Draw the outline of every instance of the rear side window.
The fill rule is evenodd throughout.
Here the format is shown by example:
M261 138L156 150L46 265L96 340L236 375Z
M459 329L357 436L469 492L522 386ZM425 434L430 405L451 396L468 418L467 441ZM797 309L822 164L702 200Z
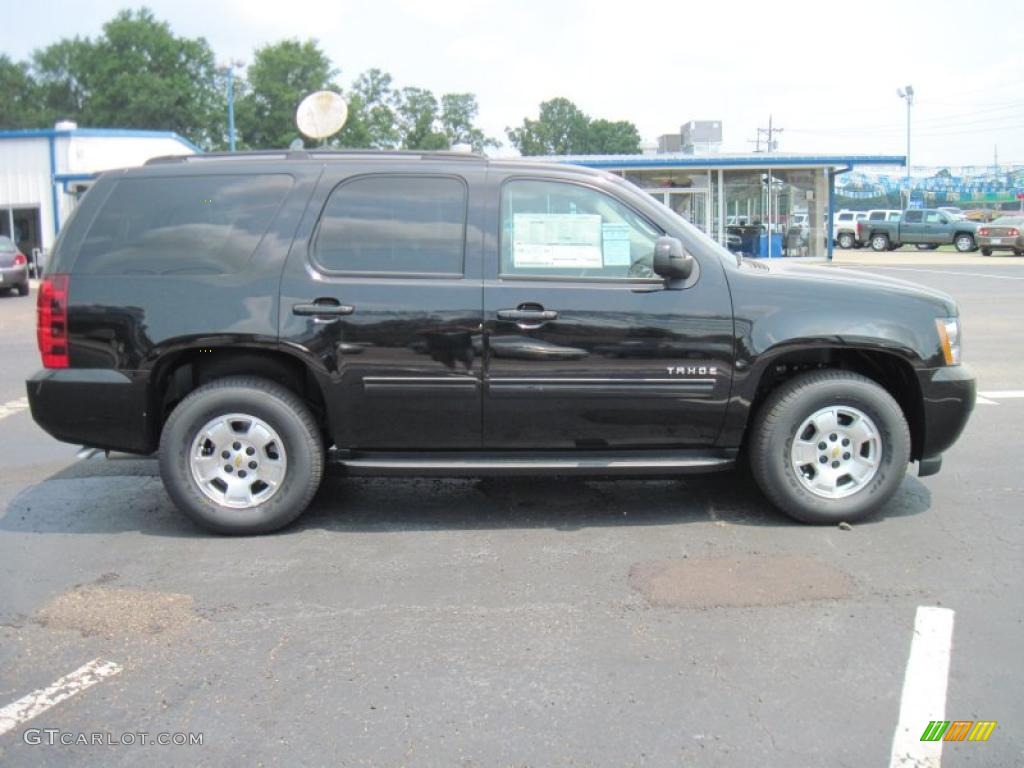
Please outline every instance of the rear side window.
M467 187L461 179L444 176L373 175L360 177L344 182L332 191L324 208L313 248L313 259L324 271L369 274L461 275L463 270L467 201Z
M920 223L922 220L922 210L910 210L912 211L907 211L903 219L904 222L911 223Z
M256 249L293 182L292 177L284 174L201 176L132 178L119 180L93 221L79 251L73 267L76 273L110 274L220 274L236 272L245 266Z

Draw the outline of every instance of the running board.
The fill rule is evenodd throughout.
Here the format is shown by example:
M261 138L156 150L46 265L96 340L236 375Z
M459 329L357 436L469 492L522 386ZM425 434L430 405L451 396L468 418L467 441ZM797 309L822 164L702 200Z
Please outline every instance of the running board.
M669 476L684 473L698 473L731 469L735 464L736 451L658 451L638 450L616 452L598 451L576 452L531 452L363 453L346 455L342 452L332 459L343 467L349 474L363 476L520 476L543 475L646 476Z

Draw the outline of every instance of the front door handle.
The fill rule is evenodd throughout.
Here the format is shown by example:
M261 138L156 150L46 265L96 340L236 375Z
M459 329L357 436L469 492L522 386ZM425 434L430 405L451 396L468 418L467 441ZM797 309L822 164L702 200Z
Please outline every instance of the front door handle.
M311 303L302 303L293 305L292 309L293 315L304 316L342 316L352 314L355 310L354 306L341 304L334 300L327 300L319 299Z
M502 309L497 311L497 318L504 320L509 320L527 323L540 323L554 320L558 318L558 312L553 310L535 309Z

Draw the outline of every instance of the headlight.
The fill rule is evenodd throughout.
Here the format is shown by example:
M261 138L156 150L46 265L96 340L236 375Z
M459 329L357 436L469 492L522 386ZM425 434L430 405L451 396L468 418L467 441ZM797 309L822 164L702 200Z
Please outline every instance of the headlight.
M959 317L939 318L935 320L940 341L940 345L947 365L956 365L961 363L961 348L960 344L961 338Z

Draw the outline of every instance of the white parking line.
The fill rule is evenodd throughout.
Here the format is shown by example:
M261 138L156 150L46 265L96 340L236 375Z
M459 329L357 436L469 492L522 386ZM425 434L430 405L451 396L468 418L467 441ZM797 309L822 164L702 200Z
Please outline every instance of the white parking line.
M0 419L2 419L19 412L29 407L27 397L23 397L16 400L13 400L6 403L0 404Z
M918 267L903 267L868 264L860 264L858 265L850 265L860 269L871 270L881 270L904 271L944 274L960 276L968 276L1002 280L1024 280L1024 276L1016 276L1002 275L935 269L930 269Z
M1009 399L1024 398L1024 390L1005 390L1001 391L984 391L977 393L985 398L994 399Z
M954 610L920 605L916 612L913 636L903 686L899 719L894 735L889 768L940 768L942 741L921 741L922 735L931 720L944 720L948 677L954 618Z
M100 659L95 659L71 673L61 678L47 688L37 690L0 709L0 735L41 714L61 702L81 692L104 679L120 672L122 668L117 663Z

